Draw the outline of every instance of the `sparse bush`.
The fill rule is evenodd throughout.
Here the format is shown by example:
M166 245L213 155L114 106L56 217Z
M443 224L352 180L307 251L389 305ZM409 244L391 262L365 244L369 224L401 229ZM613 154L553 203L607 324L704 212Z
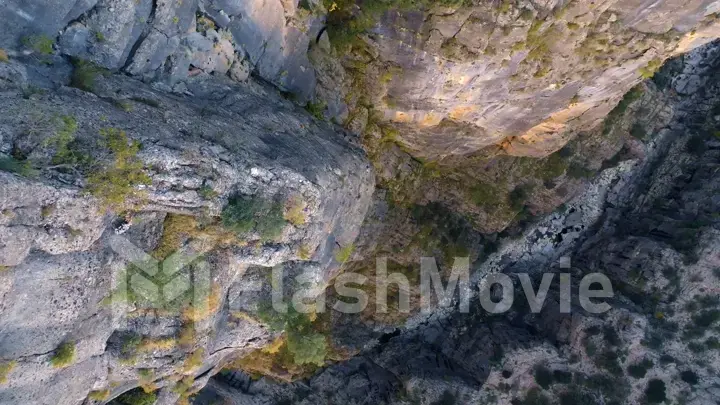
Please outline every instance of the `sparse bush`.
M286 224L283 214L283 205L278 202L264 199L258 196L247 197L237 196L230 199L229 203L223 210L222 214L223 226L237 233L257 232L263 241L271 241L277 239L282 232Z
M635 123L632 127L630 131L631 136L635 138L640 140L644 140L647 134L644 128L641 124L637 123Z
M114 128L106 128L99 131L112 155L114 160L104 168L93 173L87 180L87 186L90 193L102 201L104 208L111 209L118 209L129 206L127 201L142 198L143 194L135 188L140 185L151 185L151 179L143 170L144 165L137 155L140 149L140 143L136 141L130 141L124 131Z
M211 187L207 185L203 185L198 191L198 193L203 199L207 200L211 200L217 197L218 193L214 191L215 190Z
M558 383L564 384L568 384L571 383L572 379L572 373L568 371L560 370L554 370L553 373L553 379Z
M496 187L489 184L484 183L479 185L473 186L470 190L470 198L475 205L481 206L487 208L491 208L497 205L499 201L499 196L500 191Z
M694 372L690 370L685 370L687 371L682 371L680 375L682 380L687 383L691 385L696 385L699 381L698 375Z
M306 204L301 197L297 196L292 196L287 202L285 206L284 217L290 223L297 227L304 225L306 222L306 218L305 211Z
M525 397L522 401L516 400L511 401L511 404L516 405L551 405L551 402L549 398L537 388L531 388L527 393Z
M325 336L316 330L310 318L307 314L297 312L293 308L289 308L288 312L284 314L275 311L271 309L260 311L259 318L269 325L273 330L280 331L285 331L287 342L287 348L292 358L293 363L297 365L311 365L322 366L327 355L327 344Z
M0 170L3 171L14 173L27 177L34 175L35 171L27 160L21 161L9 156L5 157L0 155Z
M191 353L185 360L183 364L183 373L189 373L201 366L203 362L204 356L204 349L200 348Z
M110 395L110 390L108 389L104 389L102 390L98 390L90 391L87 398L94 401L104 401L108 399Z
M692 317L693 321L697 327L703 328L707 328L720 319L720 310L716 309L711 310L704 310L699 313L693 315Z
M25 46L42 55L49 55L53 53L53 46L55 42L53 39L48 36L43 34L38 35L26 36L21 39L21 43Z
M3 384L7 382L7 378L10 373L14 369L17 364L15 361L7 361L3 362L0 362L0 384Z
M9 58L7 53L4 49L0 49L0 63L7 63L9 62Z
M453 405L457 404L457 396L448 390L445 390L438 400L432 403L432 405Z
M96 65L91 62L75 58L72 61L74 68L71 78L70 86L89 92L94 92L97 78L101 75L107 75L109 72L105 69Z
M653 59L644 67L639 69L640 75L645 79L651 79L660 68L663 62L661 59Z
M617 352L611 350L607 350L596 357L594 360L597 366L607 371L613 375L618 376L623 374L623 371L619 362Z
M138 388L123 394L116 399L116 401L123 405L152 405L157 401L157 397L155 393L148 393Z
M570 178L577 179L585 179L592 178L596 172L594 171L574 162L569 165L567 170L567 174Z
M343 264L348 260L349 260L355 248L354 244L349 244L344 247L338 249L335 253L335 260L339 263Z
M665 383L661 380L657 379L653 379L649 381L647 386L645 390L645 396L648 403L663 403L666 399L666 390Z
M508 197L509 199L510 205L515 211L519 211L523 209L528 198L531 190L532 189L530 185L519 185L509 193Z
M687 140L686 147L686 151L691 154L695 156L700 156L706 151L707 147L704 137L699 135L696 135Z
M308 112L314 117L319 120L323 120L325 119L324 115L324 111L326 107L326 103L322 102L318 102L316 103L312 102L308 102L305 107Z
M650 359L645 359L637 364L630 365L627 370L629 375L637 379L644 378L648 370L654 366L654 364Z
M556 152L547 157L544 163L541 168L541 178L545 180L551 180L556 178L564 174L568 167L568 162L560 154Z
M56 119L57 128L54 136L48 138L43 142L43 146L54 148L55 152L51 162L54 164L65 164L69 165L86 164L90 162L90 157L86 154L80 152L75 144L75 137L78 127L76 119L72 116L63 116Z
M553 376L551 372L547 367L543 366L536 366L534 372L534 376L536 383L544 389L549 389L553 382Z
M635 86L623 96L622 100L618 104L607 116L604 122L604 128L603 130L604 134L608 134L614 126L624 115L630 105L641 98L644 93L643 87Z
M60 368L65 367L69 365L74 361L75 353L75 346L74 342L64 342L59 347L55 349L54 353L50 359L50 363L51 363L53 367Z

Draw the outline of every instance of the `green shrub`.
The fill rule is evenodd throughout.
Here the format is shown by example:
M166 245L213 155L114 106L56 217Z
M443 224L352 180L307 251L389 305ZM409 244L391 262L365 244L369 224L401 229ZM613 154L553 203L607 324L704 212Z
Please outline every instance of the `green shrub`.
M686 151L691 154L695 156L700 156L706 151L707 147L704 137L699 135L696 135L687 140L686 147Z
M594 360L597 366L607 371L613 375L618 376L623 374L621 366L618 359L618 353L612 350L608 350L595 357Z
M491 208L495 206L499 203L499 199L500 193L499 189L489 184L483 183L484 184L477 185L470 188L470 198L472 202L479 206L487 208Z
M9 156L5 157L0 155L0 170L17 174L28 177L34 175L35 171L27 160L25 161L21 161Z
M4 49L0 49L0 63L8 63L10 60L7 53Z
M308 102L305 107L308 112L318 120L323 120L325 119L324 115L324 111L326 107L326 103L322 102L312 103L314 102Z
M662 65L663 61L660 59L653 59L644 67L639 69L639 73L644 79L648 79L652 78Z
M519 185L509 193L508 197L509 199L510 205L515 211L519 211L523 209L527 200L532 189L531 185Z
M704 310L699 313L693 315L692 317L693 321L697 327L703 328L707 328L720 319L720 310L714 309L712 310Z
M25 46L40 54L45 55L49 55L53 53L53 46L55 42L53 39L48 36L43 34L27 36L21 39L21 43Z
M640 140L644 140L647 134L644 128L641 124L637 123L635 123L632 127L630 131L631 136L635 138Z
M654 366L654 364L650 359L645 359L637 364L630 365L627 370L629 375L637 379L644 378L648 370Z
M75 142L75 134L78 128L77 120L71 116L63 116L56 119L57 126L55 135L46 139L42 146L54 148L55 152L51 162L58 165L61 164L73 165L82 164L89 164L91 159L88 155L79 151Z
M720 349L720 341L717 337L711 336L705 342L706 347L711 350L715 350Z
M98 76L103 75L107 75L109 72L105 69L96 65L91 62L75 58L72 61L74 68L71 78L70 86L89 92L93 92L95 87Z
M687 371L682 371L680 375L682 380L687 383L691 385L696 385L699 381L698 375L694 372L690 370L685 370Z
M641 98L644 93L643 87L636 86L626 93L618 104L607 116L604 122L604 128L603 130L604 134L608 134L614 126L624 115L630 105Z
M324 362L327 355L327 344L325 336L316 330L311 320L307 314L300 313L290 307L285 314L274 311L272 308L261 310L258 315L261 320L269 325L271 329L278 331L282 330L286 333L288 350L293 357L293 362L298 365L310 364L320 366L324 365Z
M448 390L445 390L438 400L433 402L432 405L453 405L457 404L457 398L455 394Z
M344 247L338 249L335 253L335 260L339 263L344 264L351 256L354 251L355 247L354 244L349 244Z
M108 399L110 395L110 391L109 389L106 389L102 390L98 390L90 391L87 398L94 401L104 401Z
M553 376L550 370L544 366L536 366L534 372L534 376L536 383L544 389L549 389L553 382Z
M533 388L527 391L525 398L521 401L515 400L511 401L511 404L516 405L551 405L551 402L548 397L537 388Z
M570 178L577 179L583 179L592 178L596 172L594 171L574 162L569 165L567 170L567 174Z
M0 384L2 384L6 383L8 375L10 374L17 364L15 361L3 361L5 362L0 362Z
M649 381L647 386L645 390L645 396L648 403L663 403L666 399L666 390L665 383L661 380L657 379L653 379Z
M53 355L50 359L50 363L51 363L53 367L60 368L65 367L69 365L74 361L75 353L75 346L74 342L64 342L55 350Z
M282 232L286 224L283 214L283 205L278 202L264 199L258 196L247 197L239 196L232 197L228 204L223 210L222 214L223 226L228 229L240 234L251 232L257 232L262 240L267 241L271 241L277 239Z
M122 405L152 405L156 402L157 398L156 393L145 393L141 388L136 388L121 395L115 400Z
M560 154L556 152L546 158L543 165L542 165L540 174L542 179L547 180L551 180L556 178L560 176L565 173L568 168L568 162Z
M101 200L104 208L117 210L134 203L134 199L141 198L144 194L135 188L138 186L151 184L151 178L143 172L144 164L137 156L140 149L140 143L134 140L130 141L124 131L114 128L100 129L100 134L103 138L106 147L111 152L113 159L112 163L108 164L103 168L94 172L87 180L87 187L90 193Z
M572 379L572 372L560 370L554 370L553 373L553 379L558 383L564 384L568 384L571 383Z

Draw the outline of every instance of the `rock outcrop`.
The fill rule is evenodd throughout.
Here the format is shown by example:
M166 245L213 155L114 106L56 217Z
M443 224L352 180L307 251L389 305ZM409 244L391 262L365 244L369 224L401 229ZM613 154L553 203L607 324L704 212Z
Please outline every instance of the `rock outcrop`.
M469 314L457 313L457 307L437 310L431 315L418 314L399 327L380 320L344 323L342 314L335 317L333 338L337 344L348 344L348 336L368 339L354 359L333 365L305 380L288 386L268 379L252 380L238 371L220 374L196 397L196 404L209 404L220 398L234 404L292 403L297 404L369 403L410 404L486 403L491 404L641 404L679 401L690 404L710 404L719 402L717 368L720 360L717 341L719 315L718 228L717 174L720 145L715 134L720 90L717 72L720 54L715 43L670 62L657 76L657 83L647 82L643 97L632 102L617 119L615 131L623 131L624 147L586 192L565 207L526 229L519 237L500 239L498 252L473 265L472 281L481 280L488 272L571 273L575 282L585 274L599 272L611 278L615 293L610 310L602 315L587 314L576 301L570 314L559 313L557 285L552 287L543 311L535 315L519 302L507 315L489 315L476 301ZM629 136L629 128L643 126L643 135ZM517 282L516 302L524 300ZM688 83L703 83L687 92Z
M261 302L249 307L230 306L243 296L248 279L271 272L266 268L285 263L307 274L321 287L337 273L340 265L335 258L339 247L351 245L367 210L374 187L373 172L361 149L343 138L343 134L319 122L271 89L255 84L238 85L230 81L198 79L187 83L192 96L171 96L127 77L93 75L92 93L65 86L61 75L41 78L32 58L0 64L3 114L0 124L0 151L4 171L0 171L0 362L12 366L0 387L1 404L81 404L91 391L107 400L139 385L162 389L174 401L192 387L177 388L187 376L196 389L228 358L268 343L277 335L251 316L237 319L239 309L252 314ZM52 72L69 72L65 61L55 60ZM238 216L228 220L227 205L240 204Z

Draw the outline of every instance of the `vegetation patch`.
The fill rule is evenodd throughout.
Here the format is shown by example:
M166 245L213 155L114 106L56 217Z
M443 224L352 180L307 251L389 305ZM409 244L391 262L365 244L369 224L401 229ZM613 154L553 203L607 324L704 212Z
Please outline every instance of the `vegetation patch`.
M301 226L305 224L307 219L305 213L306 204L300 196L294 196L289 199L285 205L284 218L293 225L297 227Z
M8 376L16 366L18 362L12 361L8 361L4 362L0 362L0 384L3 384L7 382L7 378Z
M276 201L265 199L259 196L234 196L229 202L222 212L222 218L223 224L226 228L239 234L243 234L251 232L256 232L263 241L271 241L275 240L280 236L286 225L283 204Z
M50 359L50 363L51 363L53 367L60 368L65 367L69 365L74 361L75 353L75 342L63 342L59 347L55 349L54 353Z
M534 376L536 383L544 389L549 389L553 382L553 376L551 371L547 367L543 366L537 366L534 371Z
M152 405L156 403L157 397L155 393L148 393L139 388L132 390L127 392L119 396L116 400L119 404L126 405Z
M335 259L338 263L343 264L349 260L353 253L355 248L354 244L351 243L341 248L338 248L335 253Z
M649 381L647 386L645 390L645 397L648 403L663 403L666 399L666 388L665 383L661 380L657 379L653 379Z
M618 104L605 118L603 132L607 136L615 125L615 124L621 120L630 105L641 98L645 92L641 86L636 86L626 93Z
M109 74L107 70L91 62L75 58L71 60L74 67L71 79L70 86L89 92L94 92L97 79L100 75L105 76Z
M110 390L108 389L104 389L102 390L98 390L90 391L87 398L94 401L104 401L110 398Z
M22 161L10 156L0 156L0 170L17 174L23 176L28 177L33 176L36 172L31 165L29 161L23 159Z
M7 53L4 49L0 49L0 63L7 63L9 62L9 58Z
M644 378L648 370L652 368L654 365L653 361L648 359L644 359L639 363L628 366L627 370L629 375L637 379Z
M24 46L33 50L33 51L42 55L49 55L53 53L53 46L55 42L53 39L48 36L43 34L35 35L27 36L21 38L21 42Z
M140 143L134 140L130 141L124 131L114 128L106 128L99 131L112 156L113 160L103 168L95 172L88 178L87 187L90 193L102 201L103 207L107 209L118 210L133 204L143 198L144 194L136 186L151 184L151 178L143 171L144 165L137 155L140 149Z

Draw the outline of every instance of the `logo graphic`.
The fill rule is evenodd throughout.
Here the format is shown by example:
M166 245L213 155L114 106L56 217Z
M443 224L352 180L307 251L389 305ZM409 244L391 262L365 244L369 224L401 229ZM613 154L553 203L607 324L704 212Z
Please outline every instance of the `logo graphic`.
M204 251L191 253L180 251L175 252L162 261L156 259L123 237L115 235L110 240L110 246L116 253L128 263L126 269L114 275L114 289L113 296L118 297L125 301L134 301L145 308L166 310L179 309L179 305L189 302L200 304L206 302L210 292L210 273L208 264L202 259Z

